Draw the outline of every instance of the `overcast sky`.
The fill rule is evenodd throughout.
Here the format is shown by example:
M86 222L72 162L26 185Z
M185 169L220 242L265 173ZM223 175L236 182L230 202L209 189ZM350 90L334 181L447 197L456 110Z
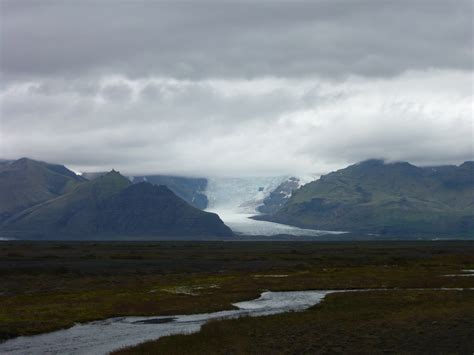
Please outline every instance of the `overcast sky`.
M457 164L473 158L473 2L469 0L315 1L151 1L113 0L55 1L1 0L0 158L28 157L65 164L77 171L107 170L113 168L130 175L158 173L203 176L237 176L304 174L321 174L364 159L406 160L419 165Z

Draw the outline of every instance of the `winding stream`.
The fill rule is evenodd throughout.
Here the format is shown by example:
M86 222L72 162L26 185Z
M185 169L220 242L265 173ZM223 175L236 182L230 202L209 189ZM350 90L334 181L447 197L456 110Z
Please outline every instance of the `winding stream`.
M158 317L118 317L76 325L71 328L33 336L15 338L0 344L0 354L6 354L106 354L114 350L152 340L168 335L198 332L203 324L210 320L216 319L233 318L244 316L260 316L269 315L291 311L301 311L319 303L327 294L338 291L297 291L293 292L264 292L258 299L232 304L238 309L232 310L190 315L182 315Z
M76 325L71 328L33 336L18 337L0 344L0 354L33 354L37 355L46 354L106 354L114 350L171 335L178 334L186 334L198 332L205 323L211 320L237 318L243 316L249 316L256 317L294 311L303 311L321 302L327 294L342 292L424 290L455 291L473 291L473 288L453 288L415 289L373 289L339 290L300 291L278 292L265 292L257 299L249 301L234 303L236 309L232 310L190 315L163 316L151 317L118 317Z

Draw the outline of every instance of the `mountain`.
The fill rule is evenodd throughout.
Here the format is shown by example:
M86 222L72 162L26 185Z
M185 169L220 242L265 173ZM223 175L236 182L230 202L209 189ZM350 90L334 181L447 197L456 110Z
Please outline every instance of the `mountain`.
M220 219L217 215L205 212L190 206L171 192L168 188L161 186L154 186L148 183L132 184L129 180L115 171L111 172L80 185L68 193L30 208L14 216L6 221L2 227L3 233L11 237L21 238L50 239L78 239L101 238L140 237L150 238L157 237L172 237L179 236L202 237L208 236L217 237L233 236L232 232Z
M422 234L445 235L474 235L474 162L466 162L459 166L417 167L405 162L387 164L379 160L369 160L323 176L318 180L305 185L296 191L283 208L271 215L254 217L258 219L267 220L307 228L377 233L382 234L407 234L411 235Z
M144 182L132 185L113 196L104 203L98 221L99 229L125 235L148 235L152 234L166 236L203 236L226 237L233 235L232 231L221 221L217 214L206 212L191 206L177 196L167 187L163 185L158 186Z
M84 172L80 175L83 177L88 180L94 180L102 176L107 174L108 172L106 171L102 171L104 172Z
M294 190L298 189L300 186L300 180L295 177L290 177L275 188L269 195L265 197L261 205L257 207L257 211L261 213L267 214L271 214L275 213L285 205L291 196Z
M193 206L200 209L205 209L208 205L208 199L205 193L208 181L204 178L193 178L176 176L158 175L151 175L149 176L136 176L131 179L133 183L148 182L154 185L165 185L179 197Z
M70 234L85 234L89 233L93 230L92 225L95 218L100 212L101 207L105 200L114 194L131 185L130 181L119 174L118 172L113 171L93 181L83 183L68 193L49 200L25 210L5 221L3 226L3 230L27 235L38 236L61 233Z
M56 197L70 191L79 184L86 180L61 165L51 164L26 158L22 158L14 161L2 161L0 165L0 221L7 219L22 210L29 207Z
M205 193L208 181L204 178L195 178L178 176L160 175L149 175L145 176L139 176L129 177L133 184L134 183L148 182L154 185L165 185L179 197L193 206L203 210L207 208L208 204L208 199ZM86 172L81 175L89 180L93 180L108 173L106 172Z

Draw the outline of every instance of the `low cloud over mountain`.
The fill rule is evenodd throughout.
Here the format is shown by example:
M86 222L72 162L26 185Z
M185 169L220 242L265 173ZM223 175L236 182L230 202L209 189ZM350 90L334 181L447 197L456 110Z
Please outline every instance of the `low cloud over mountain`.
M76 171L103 171L114 167L128 175L165 174L205 176L212 175L263 175L324 173L367 158L410 161L420 165L459 163L473 158L472 106L472 1L437 1L383 2L377 1L343 2L255 3L206 2L199 5L156 2L121 2L112 6L108 2L66 3L54 1L32 2L2 1L1 65L1 136L0 155L5 158L31 157L44 160L63 162Z

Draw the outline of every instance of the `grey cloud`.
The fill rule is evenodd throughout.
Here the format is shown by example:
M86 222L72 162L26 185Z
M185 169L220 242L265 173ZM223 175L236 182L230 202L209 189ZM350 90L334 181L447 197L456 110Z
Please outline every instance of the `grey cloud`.
M295 77L313 76L342 77L352 74L368 76L387 76L399 74L406 70L433 68L472 69L472 2L468 0L337 1L237 2L222 1L186 2L139 1L94 1L68 2L55 0L37 1L3 0L1 4L1 70L5 79L11 80L34 76L63 76L71 78L86 73L117 73L139 77L152 75L182 78L231 77L251 78L264 76Z
M409 73L396 78L372 80L354 78L341 82L318 78L303 80L277 80L257 79L250 81L183 81L158 78L131 79L126 77L85 79L85 84L95 88L96 96L82 93L79 81L64 91L22 89L15 83L2 92L2 157L29 156L35 158L66 163L77 170L99 170L115 168L129 174L165 173L191 175L265 175L322 173L368 158L384 158L390 160L407 160L423 165L457 163L473 158L472 113L472 78L461 71L423 71ZM102 95L105 87L119 91L120 95ZM38 87L56 88L55 80ZM133 99L123 100L122 92Z
M133 90L128 85L124 84L111 84L113 85L108 85L103 88L100 93L104 98L113 101L121 102L122 103L130 101L132 98Z
M457 163L473 158L472 107L473 61L472 1L468 0L250 1L121 1L1 0L0 5L0 104L0 157L13 158L24 156L66 164L77 170L100 170L116 168L128 174L166 173L192 175L261 175L322 173L368 158L411 161L423 165Z

